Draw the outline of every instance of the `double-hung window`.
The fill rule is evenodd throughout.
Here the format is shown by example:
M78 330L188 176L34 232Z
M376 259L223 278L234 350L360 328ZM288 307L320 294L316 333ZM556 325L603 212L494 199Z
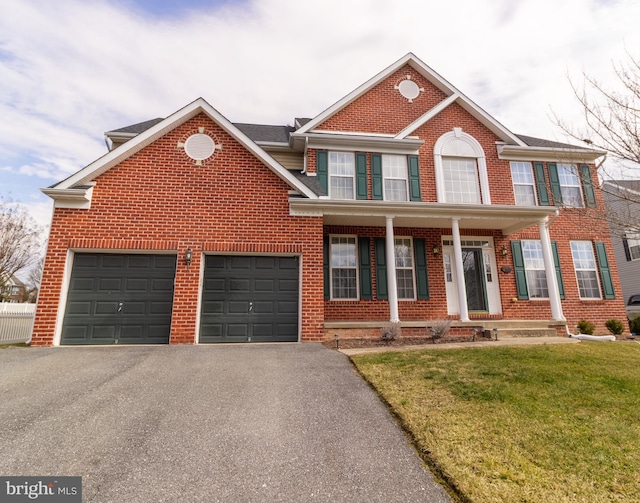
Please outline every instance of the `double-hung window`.
M592 243L588 241L571 241L571 248L576 275L579 289L580 298L587 299L600 299L601 295L596 262L593 250Z
M538 298L543 299L549 297L548 287L541 244L540 240L522 240L522 252L526 274L528 292L530 298Z
M557 169L561 192L562 202L565 205L571 207L584 207L580 178L576 166L569 164L558 164Z
M354 153L350 152L329 152L328 159L329 189L329 196L334 199L354 199L355 175L355 166Z
M531 206L537 205L535 186L535 182L531 163L527 162L511 162L510 165L516 205Z
M382 165L384 184L384 200L393 201L408 201L407 189L408 185L408 180L407 157L400 155L382 155Z
M358 300L357 257L357 241L355 236L332 236L330 243L330 263L331 299L354 300Z
M442 166L444 179L445 199L447 203L461 203L480 204L481 202L477 162L475 158L458 158L442 157Z
M398 299L407 300L413 300L415 299L413 247L411 238L394 238L395 254L395 264Z

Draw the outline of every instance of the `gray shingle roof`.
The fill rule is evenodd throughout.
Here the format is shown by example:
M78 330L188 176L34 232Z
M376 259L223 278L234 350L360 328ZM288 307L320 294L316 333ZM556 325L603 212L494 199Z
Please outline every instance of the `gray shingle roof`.
M609 182L624 188L638 192L640 192L640 180L606 180Z
M528 136L524 135L516 134L517 137L524 142L527 146L534 147L550 148L575 149L580 149L589 150L584 147L543 139Z
M124 133L139 134L152 127L160 122L164 120L164 118L157 118L149 120L143 122L121 128L114 130L108 132L110 133Z
M289 143L289 134L295 130L293 127L289 126L264 125L240 123L233 123L237 128L255 142L266 142Z

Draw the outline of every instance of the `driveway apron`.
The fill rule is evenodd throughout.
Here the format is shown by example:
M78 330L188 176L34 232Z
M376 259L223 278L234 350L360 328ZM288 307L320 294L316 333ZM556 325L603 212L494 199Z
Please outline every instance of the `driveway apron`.
M451 501L442 488L437 485L396 423L368 385L356 374L346 356L315 344L282 344L274 345L235 345L62 348L9 348L0 351L0 476L83 476L83 502L295 502L318 501L380 502Z

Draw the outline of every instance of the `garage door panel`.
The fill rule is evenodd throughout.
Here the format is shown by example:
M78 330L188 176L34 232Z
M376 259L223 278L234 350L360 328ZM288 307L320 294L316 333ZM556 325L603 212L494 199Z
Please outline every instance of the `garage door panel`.
M277 302L277 314L297 314L298 310L298 306L297 302Z
M229 283L229 292L249 292L251 285L251 281L248 279L231 279Z
M294 341L298 341L298 287L299 277L298 261L297 257L251 256L206 256L201 309L200 342Z
M252 262L251 257L241 256L232 256L229 267L235 270L240 270L244 269L247 270L252 268Z
M88 315L92 314L91 309L92 307L92 303L88 301L78 301L74 302L70 302L67 307L67 315Z
M176 259L175 255L115 254L89 254L77 253L74 258L61 339L62 344L169 343Z
M297 294L298 288L298 284L297 280L289 280L285 279L283 280L279 280L278 283L278 291L283 292L296 292Z
M101 264L103 268L116 268L120 269L124 267L124 263L125 257L121 255L103 255Z
M116 314L118 309L118 301L97 301L94 303L95 309L95 315L112 314Z
M227 308L226 312L230 314L245 314L249 312L249 301L228 301L227 304L228 308Z

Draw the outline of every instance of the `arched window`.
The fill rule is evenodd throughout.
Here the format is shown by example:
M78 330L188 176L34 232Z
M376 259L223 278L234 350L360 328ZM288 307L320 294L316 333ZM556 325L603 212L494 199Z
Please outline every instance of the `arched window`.
M438 202L457 204L491 204L485 154L481 146L475 138L463 132L461 128L454 128L452 131L441 136L436 143L434 148L436 180Z

